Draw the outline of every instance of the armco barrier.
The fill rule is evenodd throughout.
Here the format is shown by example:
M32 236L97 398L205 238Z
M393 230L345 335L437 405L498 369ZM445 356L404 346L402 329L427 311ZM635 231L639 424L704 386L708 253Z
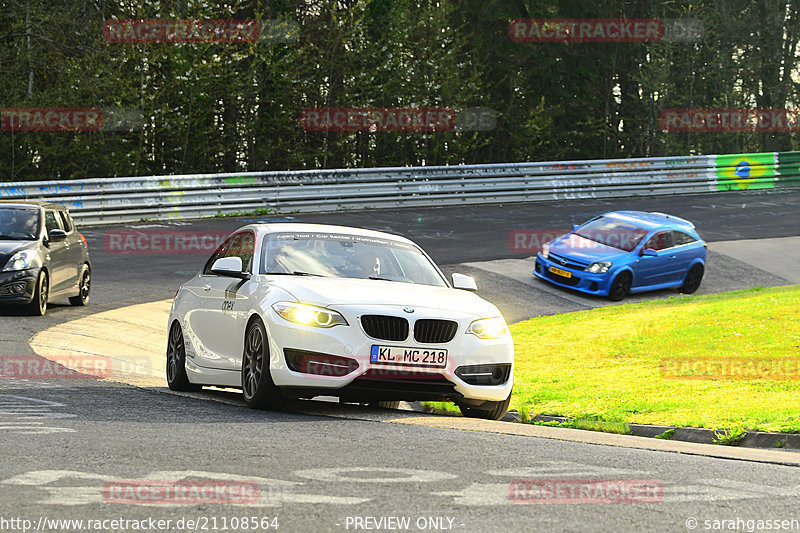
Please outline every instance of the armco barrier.
M0 183L0 199L27 199L46 200L66 205L82 224L104 224L136 221L207 217L222 214L257 212L262 209L283 213L419 206L437 206L680 194L800 186L800 152L746 154L476 165L211 174L122 178L101 178L61 181Z

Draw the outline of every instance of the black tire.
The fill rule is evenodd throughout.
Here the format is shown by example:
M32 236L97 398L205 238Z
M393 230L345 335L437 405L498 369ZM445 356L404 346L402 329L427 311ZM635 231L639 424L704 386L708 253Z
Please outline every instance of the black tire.
M614 301L621 301L628 295L632 284L632 277L630 273L626 271L619 274L614 280L609 291L608 298Z
M369 407L387 409L398 409L400 405L401 401L379 401L375 402L368 402L367 405Z
M255 409L264 409L277 411L282 410L286 403L286 399L280 390L273 382L269 367L269 352L267 335L263 324L260 319L256 319L247 328L244 341L244 348L242 360L242 388L244 399L248 407Z
M37 279L32 301L25 306L26 313L33 316L44 316L47 310L49 293L49 278L46 271L41 270Z
M704 273L704 269L700 264L695 264L688 270L681 288L680 291L685 294L691 294L697 291L701 283Z
M500 420L507 412L510 404L511 394L509 394L508 398L502 401L492 401L484 403L481 407L472 407L460 404L458 404L460 411L464 417L492 420Z
M79 293L77 296L69 298L69 303L73 306L85 306L89 303L91 287L91 273L88 265L84 265L79 276Z
M180 325L176 321L172 326L170 330L166 355L166 375L168 387L172 390L188 392L201 390L203 386L192 384L188 379L185 367L185 346L184 339Z

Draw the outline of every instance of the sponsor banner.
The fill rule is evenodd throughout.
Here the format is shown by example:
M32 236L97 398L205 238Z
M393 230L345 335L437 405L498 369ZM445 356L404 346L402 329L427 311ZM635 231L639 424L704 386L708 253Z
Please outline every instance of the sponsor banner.
M758 108L751 109L741 108L669 108L661 110L660 117L660 129L665 132L795 132L800 131L800 110L796 109Z
M663 483L659 480L649 479L606 479L592 480L570 479L521 479L512 481L509 485L509 499L516 503L564 503L568 504L583 503L654 503L663 501L664 493Z
M104 250L111 254L203 254L208 255L215 251L230 234L230 232L222 231L183 231L161 230L113 230L105 233L103 238Z
M309 108L303 109L300 119L302 128L307 131L367 131L372 132L395 131L435 132L454 130L456 123L456 115L453 109L440 107L431 108L415 107L382 108L378 107L358 108Z
M254 43L259 39L260 29L258 22L252 19L238 20L220 19L216 20L206 19L184 20L149 19L151 20L107 20L104 25L103 34L106 41L111 43Z
M7 379L102 379L110 377L112 370L112 364L110 359L104 356L72 354L74 355L52 356L46 358L36 355L8 355L0 356L0 378Z
M717 184L717 190L724 191L754 189L771 189L775 187L776 177L775 171L776 157L775 152L764 153L721 155L715 156Z
M218 480L184 480L178 481L162 480L120 480L106 482L103 488L103 498L106 503L121 504L157 505L161 504L174 505L197 505L216 504L233 505L252 504L257 500L259 489L257 484L253 482Z
M659 19L626 19L622 18L608 19L559 19L512 19L508 25L508 33L511 40L518 42L652 42L661 41L664 36L664 23Z
M794 357L772 358L719 358L701 357L697 358L675 357L662 358L661 365L662 379L677 380L776 380L783 381L800 379L800 358Z

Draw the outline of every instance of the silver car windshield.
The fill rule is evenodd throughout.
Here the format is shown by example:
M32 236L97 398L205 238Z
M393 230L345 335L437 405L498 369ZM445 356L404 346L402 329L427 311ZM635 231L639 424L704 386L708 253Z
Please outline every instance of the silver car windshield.
M0 207L0 240L35 240L38 238L40 226L39 213L37 209L14 207Z
M445 287L446 283L434 265L416 246L392 240L353 235L317 233L270 234L263 244L261 274L298 275L385 280Z

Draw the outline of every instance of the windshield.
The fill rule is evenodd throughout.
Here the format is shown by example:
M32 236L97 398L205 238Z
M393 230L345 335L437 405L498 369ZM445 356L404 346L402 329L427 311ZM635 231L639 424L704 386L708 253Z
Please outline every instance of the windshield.
M38 209L11 207L0 207L0 240L36 240L39 233L39 213Z
M591 221L577 229L574 234L589 240L628 252L634 250L644 237L648 234L648 230L641 228L629 223L606 217L602 217Z
M415 245L384 239L351 235L316 233L271 234L264 242L261 274L305 275L346 278L376 279L437 286L446 286L444 280L430 260Z

